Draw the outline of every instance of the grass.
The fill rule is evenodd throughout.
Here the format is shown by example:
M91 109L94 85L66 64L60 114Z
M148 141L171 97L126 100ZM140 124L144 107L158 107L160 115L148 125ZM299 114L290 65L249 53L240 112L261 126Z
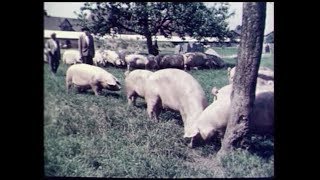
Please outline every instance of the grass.
M218 161L216 157L217 148L213 143L192 149L188 148L183 137L183 127L178 113L167 111L161 113L159 123L148 119L144 100L138 99L138 107L128 107L124 89L118 92L105 91L101 96L97 97L91 91L79 94L74 89L67 95L65 91L65 73L68 66L61 64L55 77L49 72L47 63L44 67L44 162L45 176L92 177L143 178L184 178L188 177L195 178L226 177L274 177L273 139L267 137L253 136L251 140L256 144L252 149L235 151ZM212 86L222 87L228 83L226 69L219 70L195 70L189 71L199 82L202 86L210 103L212 102L211 90ZM124 69L119 69L108 67L107 71L115 75L124 86ZM229 59L230 63L235 63L235 61ZM264 63L268 66L273 63Z

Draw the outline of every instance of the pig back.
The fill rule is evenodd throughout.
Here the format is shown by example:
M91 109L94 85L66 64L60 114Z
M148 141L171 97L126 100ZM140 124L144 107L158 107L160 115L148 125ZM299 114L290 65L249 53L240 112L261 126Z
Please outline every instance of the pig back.
M204 109L203 106L206 106L206 101L204 92L202 88L198 82L189 74L184 71L178 69L174 69L168 68L170 69L165 69L154 72L149 78L147 83L148 89L150 89L161 98L162 104L164 107L168 107L175 110L180 110L192 111L191 105L196 107L192 110L196 111L198 106Z

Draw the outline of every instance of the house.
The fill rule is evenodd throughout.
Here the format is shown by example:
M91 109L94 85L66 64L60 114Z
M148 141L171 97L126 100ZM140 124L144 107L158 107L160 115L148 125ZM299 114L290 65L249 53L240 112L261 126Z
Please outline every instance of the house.
M76 31L80 32L81 30L80 21L77 19L71 18L67 18L48 16L44 16L44 29L49 30L69 31Z
M264 39L265 43L274 43L274 31L271 32L265 35Z
M69 18L56 17L50 16L46 16L45 14L44 19L44 30L49 32L58 32L62 31L71 32L81 32L81 28L79 19ZM65 47L69 48L74 47L72 48L77 48L78 44L78 37L80 36L61 36L61 32L60 34L57 33L57 37L60 41L61 45L61 47ZM46 40L51 37L47 35L46 34L44 39L46 42ZM78 33L72 33L75 34L80 34Z
M269 33L264 36L263 51L263 53L273 53L274 47L274 31L273 31Z

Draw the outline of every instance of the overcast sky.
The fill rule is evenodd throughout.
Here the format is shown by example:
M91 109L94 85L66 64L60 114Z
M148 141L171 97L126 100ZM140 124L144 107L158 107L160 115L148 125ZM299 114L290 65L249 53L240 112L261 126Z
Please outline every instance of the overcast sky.
M81 2L45 2L44 4L44 8L50 16L76 18L74 11L79 12L80 12L80 8L85 3ZM230 2L230 11L234 11L235 15L228 19L230 29L233 30L236 26L241 24L242 18L242 2ZM265 34L269 34L268 33L273 31L274 29L274 3L272 2L268 2L267 5L267 14L266 19ZM205 2L208 6L212 6L214 2Z

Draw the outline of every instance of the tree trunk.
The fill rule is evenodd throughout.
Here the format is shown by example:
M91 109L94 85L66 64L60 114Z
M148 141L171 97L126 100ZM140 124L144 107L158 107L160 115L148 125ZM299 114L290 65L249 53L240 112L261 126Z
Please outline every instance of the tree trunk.
M243 8L242 27L241 34L240 51L238 51L238 59L237 66L233 82L233 88L231 96L231 100L230 115L221 148L218 155L224 154L238 146L241 141L248 131L248 125L251 113L255 98L255 91L258 72L261 57L264 33L266 12L266 2L243 2Z
M145 36L147 40L147 46L149 55L150 54L154 54L154 52L152 42L152 36L150 35L146 35L148 36Z
M144 11L143 18L144 16L143 21L144 35L146 38L147 42L148 54L154 54L154 48L152 44L152 37L149 27L148 19L149 15L147 11ZM147 8L147 3L143 4L145 7L146 10Z

